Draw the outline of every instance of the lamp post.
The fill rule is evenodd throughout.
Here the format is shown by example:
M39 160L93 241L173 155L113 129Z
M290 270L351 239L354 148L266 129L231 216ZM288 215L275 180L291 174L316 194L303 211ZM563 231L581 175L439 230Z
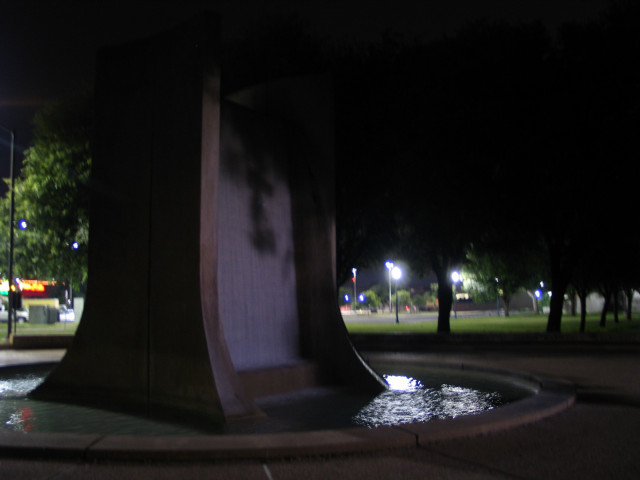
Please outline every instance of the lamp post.
M401 270L398 266L394 266L391 270L391 276L394 278L395 282L395 286L396 304L395 308L396 318L396 323L399 323L398 310L398 300L397 281L401 278L402 274Z
M391 272L394 267L394 263L390 261L386 261L388 262L385 262L385 265L388 270L389 288L389 310L391 314L392 308L392 303L391 282Z
M13 275L13 260L14 238L14 215L15 207L14 184L14 157L15 135L13 130L0 125L0 129L10 134L10 175L10 208L9 231L9 257L8 262L9 268L8 277L8 317L7 321L8 327L8 334L7 339L11 341L13 322L12 322L14 310L13 300L14 296L11 288L14 284Z
M454 318L457 319L457 302L456 289L456 285L461 281L461 277L459 272L455 271L451 273L451 277L453 285L453 290L454 312Z
M354 313L356 312L357 302L357 293L356 282L357 274L357 270L354 266L354 268L352 268L353 279L352 277L354 293L353 294L353 309Z

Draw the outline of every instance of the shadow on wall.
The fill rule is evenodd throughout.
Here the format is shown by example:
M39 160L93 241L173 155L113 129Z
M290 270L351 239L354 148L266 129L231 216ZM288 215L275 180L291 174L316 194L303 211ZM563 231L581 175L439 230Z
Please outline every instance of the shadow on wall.
M282 198L282 190L287 185L287 152L283 146L286 139L284 129L272 118L267 119L259 113L226 100L222 105L222 125L221 148L222 152L221 177L234 183L236 187L243 192L243 198L237 199L248 209L236 213L243 216L247 215L251 222L251 227L248 233L253 246L260 252L268 254L278 254L278 246L277 231L283 221L277 216L282 216L284 206L282 202L291 200ZM247 193L250 200L244 198Z
M298 312L291 201L287 172L286 130L274 118L229 101L223 101L221 113L221 154L218 221L219 243L218 275L225 280L220 286L220 309L226 338L234 365L241 370L300 362Z

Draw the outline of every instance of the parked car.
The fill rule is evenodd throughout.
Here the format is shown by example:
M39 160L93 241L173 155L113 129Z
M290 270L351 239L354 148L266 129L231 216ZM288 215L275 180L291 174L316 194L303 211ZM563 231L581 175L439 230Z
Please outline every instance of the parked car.
M63 305L59 307L58 321L61 322L74 322L75 320L75 315L74 310L67 307Z
M15 311L15 317L18 323L27 322L29 318L29 314L28 310L24 309L19 309ZM0 308L0 323L8 323L8 310L3 304Z

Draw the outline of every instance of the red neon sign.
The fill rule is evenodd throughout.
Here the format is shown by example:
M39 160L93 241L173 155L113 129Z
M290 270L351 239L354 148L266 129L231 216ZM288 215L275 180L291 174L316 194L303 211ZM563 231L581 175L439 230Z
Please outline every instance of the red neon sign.
M45 285L41 283L36 283L32 284L28 283L21 283L20 286L22 290L23 291L44 292L45 290Z

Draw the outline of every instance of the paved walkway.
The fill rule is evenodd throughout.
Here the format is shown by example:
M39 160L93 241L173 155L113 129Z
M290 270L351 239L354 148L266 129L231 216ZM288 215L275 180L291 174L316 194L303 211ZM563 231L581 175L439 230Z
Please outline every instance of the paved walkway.
M37 459L37 454L28 459L0 456L0 479L107 479L118 478L261 479L270 480L299 479L509 479L640 479L640 346L608 346L604 345L564 346L556 345L512 348L493 346L489 348L456 346L448 346L424 355L431 360L462 363L529 373L574 382L577 393L577 403L561 412L534 423L480 435L428 442L420 446L405 446L376 452L264 460L174 461L130 462ZM57 351L20 352L0 350L0 364L43 356L56 357Z

